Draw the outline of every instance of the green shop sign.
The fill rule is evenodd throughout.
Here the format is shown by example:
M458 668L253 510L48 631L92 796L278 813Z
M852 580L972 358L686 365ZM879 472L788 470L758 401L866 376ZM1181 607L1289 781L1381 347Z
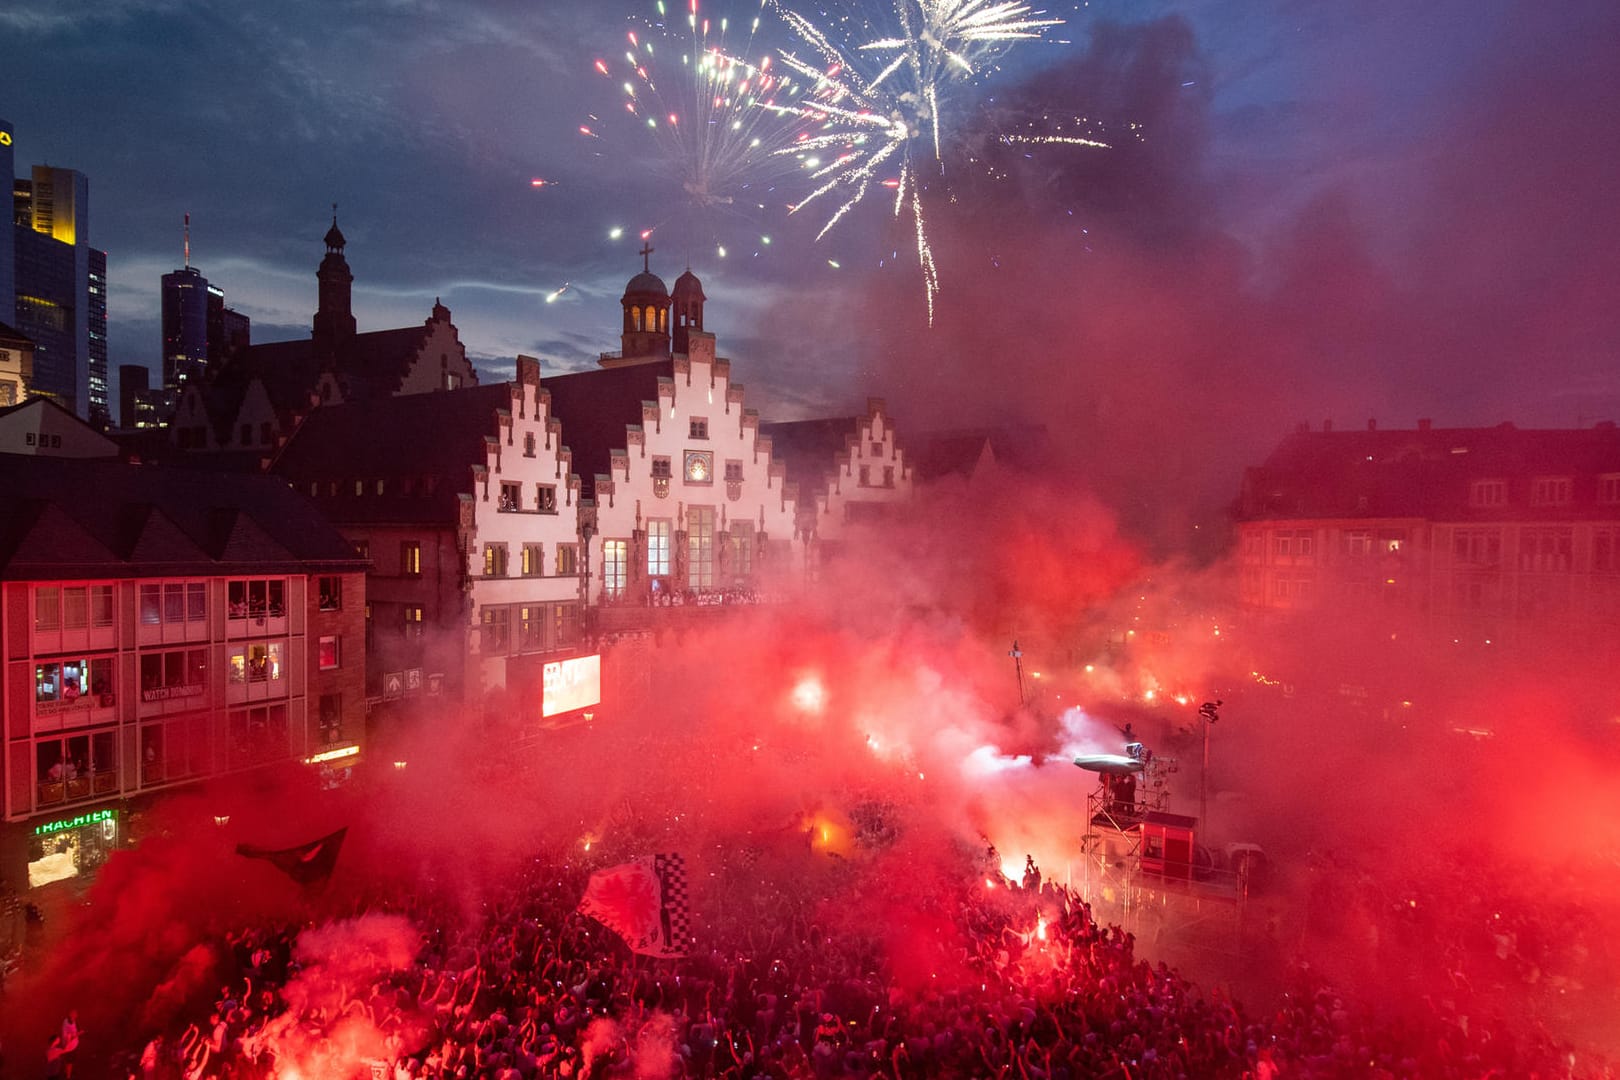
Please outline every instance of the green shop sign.
M115 819L117 811L113 807L90 812L69 818L65 818L39 825L32 831L35 836L48 835L105 821Z

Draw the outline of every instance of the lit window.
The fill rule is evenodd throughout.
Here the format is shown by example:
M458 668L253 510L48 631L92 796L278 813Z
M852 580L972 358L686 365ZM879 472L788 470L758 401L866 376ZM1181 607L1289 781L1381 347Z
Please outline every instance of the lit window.
M628 560L628 543L624 540L603 540L602 568L604 593L609 597L621 597L627 589Z
M507 573L507 545L503 543L499 544L485 544L484 553L484 565L483 572L485 577L505 577Z
M670 573L671 537L671 522L667 520L649 520L647 528L648 576L666 576Z
M329 670L336 669L340 664L340 657L339 638L335 636L321 636L318 642L318 665L321 670Z

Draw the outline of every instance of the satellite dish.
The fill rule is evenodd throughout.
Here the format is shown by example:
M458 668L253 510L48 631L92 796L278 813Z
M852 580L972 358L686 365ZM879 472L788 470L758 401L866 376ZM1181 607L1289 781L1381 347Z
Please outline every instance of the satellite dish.
M1144 768L1144 762L1140 759L1123 755L1107 754L1101 754L1077 757L1073 762L1077 767L1089 771L1111 775L1125 775L1142 772Z

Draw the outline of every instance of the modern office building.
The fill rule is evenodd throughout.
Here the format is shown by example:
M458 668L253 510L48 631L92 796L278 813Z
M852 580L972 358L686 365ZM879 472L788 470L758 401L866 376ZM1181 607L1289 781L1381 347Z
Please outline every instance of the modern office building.
M166 423L174 408L173 395L162 388L150 386L151 369L141 364L119 365L119 401L118 426L126 432L144 429L161 429Z
M89 246L88 178L74 170L36 164L27 179L15 178L14 136L8 124L0 121L0 167L13 195L13 223L0 254L10 273L0 279L0 302L13 302L11 326L35 343L33 392L47 395L82 417L107 413L109 401L106 330L106 254Z
M0 222L0 322L9 323L15 315L15 245L12 226ZM4 179L5 191L0 191L0 199L12 189L14 178L14 137L12 125L4 119L0 119L0 179Z
M198 380L203 376L209 357L208 325L210 286L206 278L195 268L188 265L161 277L161 307L163 384L166 389L178 389L181 385Z
M249 318L225 306L224 291L212 283L190 263L189 213L185 217L184 265L161 278L163 389L175 399L186 384L200 384L207 372L217 370L233 351L249 344L250 322Z

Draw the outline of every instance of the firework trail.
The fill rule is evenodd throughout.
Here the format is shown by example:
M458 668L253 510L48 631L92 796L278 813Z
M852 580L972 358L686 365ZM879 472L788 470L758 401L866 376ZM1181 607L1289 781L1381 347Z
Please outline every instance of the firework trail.
M775 154L796 157L818 186L791 208L794 213L832 197L841 198L818 234L821 238L877 186L894 190L893 215L909 214L923 278L928 320L932 326L939 279L922 204L922 167L942 168L946 141L942 103L959 87L972 84L986 64L1015 42L1039 38L1063 20L1045 17L1018 0L892 0L893 29L873 36L869 18L847 18L853 40L835 41L829 30L773 0L774 9L806 51L781 50L782 63L809 88L796 103L765 105L765 110L793 116L816 126Z

